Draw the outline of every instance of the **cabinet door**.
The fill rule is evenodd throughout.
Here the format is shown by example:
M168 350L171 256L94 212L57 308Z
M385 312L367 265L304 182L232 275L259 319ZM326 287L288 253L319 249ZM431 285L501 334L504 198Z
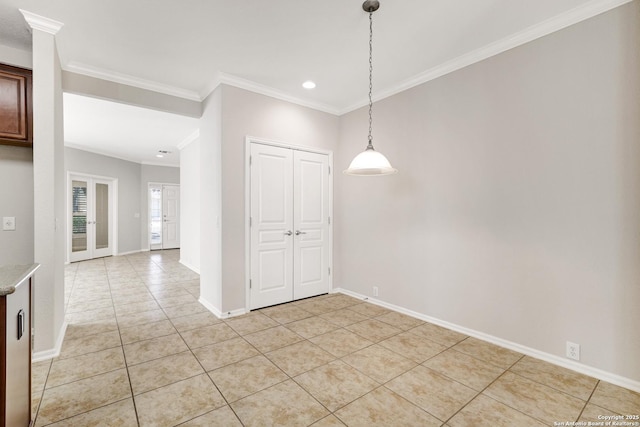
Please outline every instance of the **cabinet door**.
M30 278L17 287L15 292L6 297L6 416L6 426L29 426L31 415L31 395L30 391L31 371L31 350L30 343L31 331L30 320L31 316L30 309Z
M32 141L31 108L31 71L0 64L0 143L11 145L30 145Z

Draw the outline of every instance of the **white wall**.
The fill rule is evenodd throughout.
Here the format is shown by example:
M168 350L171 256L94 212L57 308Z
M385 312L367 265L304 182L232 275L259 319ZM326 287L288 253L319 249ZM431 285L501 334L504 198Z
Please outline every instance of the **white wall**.
M0 44L0 63L6 64L29 69L33 69L32 68L33 61L31 52L18 49Z
M200 236L193 236L200 248L200 259L201 301L209 308L220 314L222 301L221 278L221 246L220 227L221 205L221 154L222 132L222 88L218 86L203 102L203 113L200 123L200 154L199 165L194 165L200 172L200 210L199 214L200 228ZM193 198L183 198L182 202L193 203Z
M245 307L245 218L244 153L246 135L303 146L335 151L338 146L339 118L333 115L230 86L222 85L222 92L222 251L222 311L226 312Z
M200 140L196 139L180 151L180 170L181 198L180 227L181 231L180 238L180 261L186 266L197 272L200 272L200 214L201 210L200 201L201 184L200 179Z
M34 126L33 158L34 184L34 239L34 262L41 264L36 276L34 295L34 351L37 357L53 356L59 349L64 331L64 307L65 209L64 144L63 133L61 69L54 35L38 29L33 29L33 104Z
M380 300L563 358L567 339L582 345L582 363L636 381L640 381L640 341L637 330L640 323L640 82L640 3L635 2L384 100L374 106L374 145L400 170L397 176L369 178L336 175L336 285L367 296L378 285ZM341 117L340 147L335 168L346 168L350 160L365 147L366 109L361 109Z
M65 92L118 102L135 106L199 118L202 112L202 106L200 102L186 99L149 90L87 76L63 70L62 79L63 88Z
M8 146L0 146L0 219L5 216L16 217L16 231L2 231L0 226L0 265L19 264L31 264L34 258L33 247L33 229L34 225L33 196L33 152L31 148Z
M148 189L149 183L176 184L180 185L180 169L177 167L172 167L152 165L146 165L144 164L139 166L141 170L140 189L140 203L139 207L140 217L140 233L141 237L140 246L141 250L149 250L149 222Z

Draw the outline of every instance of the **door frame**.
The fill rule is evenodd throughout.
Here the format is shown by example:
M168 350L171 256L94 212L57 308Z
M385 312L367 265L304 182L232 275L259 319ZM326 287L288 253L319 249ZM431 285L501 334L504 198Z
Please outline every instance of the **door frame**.
M251 294L250 289L251 267L251 232L250 227L251 205L251 190L250 167L251 143L259 144L326 155L328 156L329 172L329 216L331 219L329 226L329 266L330 270L329 279L329 292L333 292L333 226L334 222L333 203L333 180L334 172L332 151L313 147L302 146L279 141L250 136L246 136L244 149L245 183L245 245L245 303L246 311L251 311Z
M106 256L116 256L118 252L118 178L70 171L67 171L66 190L66 217L65 221L66 227L66 258L65 263L69 264L71 259L72 243L73 215L72 208L72 193L71 189L73 177L79 177L89 179L95 179L109 181L112 190L110 196L110 205L109 214L112 224L110 228L109 235L110 242L112 242L110 254Z

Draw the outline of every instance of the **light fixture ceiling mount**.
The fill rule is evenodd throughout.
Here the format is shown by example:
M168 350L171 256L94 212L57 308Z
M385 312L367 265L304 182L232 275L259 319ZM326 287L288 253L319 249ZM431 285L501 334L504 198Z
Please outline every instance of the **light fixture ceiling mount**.
M369 14L369 26L370 28L369 37L369 124L368 143L366 149L355 157L350 164L348 169L344 171L345 174L359 176L391 175L397 173L397 169L393 168L387 158L379 152L374 149L372 142L372 108L373 104L372 99L372 73L373 69L372 65L373 27L373 13L379 9L380 4L378 0L366 0L362 5L363 10Z
M380 4L378 0L367 0L363 3L362 7L365 12L370 13L374 12L378 10L380 6Z

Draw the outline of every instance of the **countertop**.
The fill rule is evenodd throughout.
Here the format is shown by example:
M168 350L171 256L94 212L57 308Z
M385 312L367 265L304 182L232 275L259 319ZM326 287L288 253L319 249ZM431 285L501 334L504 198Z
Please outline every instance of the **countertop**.
M38 268L40 264L31 264L27 265L14 265L0 266L0 297L2 297L13 293L16 287L33 274Z

